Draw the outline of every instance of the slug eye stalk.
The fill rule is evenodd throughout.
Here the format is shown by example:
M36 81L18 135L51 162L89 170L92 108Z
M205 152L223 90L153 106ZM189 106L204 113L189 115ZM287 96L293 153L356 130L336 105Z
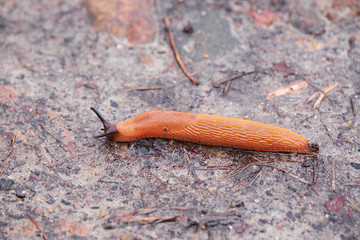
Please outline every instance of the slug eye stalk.
M90 109L95 112L95 113L98 117L102 123L104 128L100 129L104 131L104 133L99 135L94 136L94 138L97 138L106 137L110 140L112 139L115 134L117 134L116 125L114 124L109 123L108 121L103 118L103 117L95 108L91 107Z

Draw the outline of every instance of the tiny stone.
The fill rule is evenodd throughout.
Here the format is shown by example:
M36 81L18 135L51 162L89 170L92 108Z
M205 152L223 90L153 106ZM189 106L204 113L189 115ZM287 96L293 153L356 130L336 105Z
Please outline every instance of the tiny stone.
M110 103L112 107L117 108L118 107L118 103L115 101L111 100Z
M268 190L265 192L267 196L273 196L270 190Z
M14 181L11 179L2 178L1 180L0 178L0 190L7 191L11 189L9 188L13 185Z
M22 190L18 191L15 193L15 195L16 197L21 198L25 198L26 196L26 191L20 191Z
M287 216L290 220L294 222L295 220L296 222L296 217L294 215L290 210L288 213L287 211Z
M232 7L230 6L225 6L225 11L229 13L233 11Z
M238 208L246 206L245 205L243 201L236 201L232 203L231 202L230 208Z
M61 199L61 203L63 203L64 205L68 205L72 204L68 201L63 199L62 201Z
M355 169L360 170L360 163L351 162L350 165L355 168Z
M194 31L192 24L189 22L188 21L187 25L184 26L183 31L188 34L192 34Z
M288 187L291 191L296 192L297 190L293 187L289 185Z
M52 204L53 204L57 201L52 197L50 197L46 202L51 205Z

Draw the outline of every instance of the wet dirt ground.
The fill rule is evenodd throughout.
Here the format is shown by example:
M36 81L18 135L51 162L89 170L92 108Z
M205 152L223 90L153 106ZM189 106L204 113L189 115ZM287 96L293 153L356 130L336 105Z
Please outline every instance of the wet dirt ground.
M305 1L276 0L268 1L140 1L108 0L104 1L36 0L8 1L0 0L0 160L0 239L7 239L287 239L358 239L360 235L360 139L358 114L360 103L360 2L355 0ZM130 143L116 143L92 137L101 133L101 124L89 107L95 107L111 122L116 123L150 110L170 110L221 115L249 119L288 128L319 144L320 151L317 156L294 154L250 152L218 147L212 147L162 139L141 140ZM162 19L164 15L171 19L171 30L181 57L188 70L201 84L195 85L190 82L176 63ZM288 94L278 94L277 90L289 86ZM232 81L220 84L223 80L240 75ZM314 101L306 102L314 93ZM322 93L323 99L314 104Z

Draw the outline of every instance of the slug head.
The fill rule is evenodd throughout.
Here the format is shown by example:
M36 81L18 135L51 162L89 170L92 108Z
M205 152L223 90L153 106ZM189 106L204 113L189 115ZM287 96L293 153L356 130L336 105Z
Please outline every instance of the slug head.
M102 116L95 108L91 107L90 109L95 112L95 113L98 117L102 123L104 128L102 129L104 132L104 133L93 137L97 138L106 137L110 140L113 140L118 133L116 129L116 125L110 123L102 117Z

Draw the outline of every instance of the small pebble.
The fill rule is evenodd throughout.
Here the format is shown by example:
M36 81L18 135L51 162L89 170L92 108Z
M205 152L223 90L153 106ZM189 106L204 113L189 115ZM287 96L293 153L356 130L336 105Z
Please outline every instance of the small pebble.
M20 191L22 190L18 191L15 193L15 195L16 197L21 198L25 198L26 196L26 191L24 190Z
M350 165L355 168L355 169L360 170L360 163L351 162Z
M2 178L1 180L0 178L0 190L7 191L11 189L9 188L13 185L14 181L11 179Z
M189 22L188 21L187 25L184 26L183 31L184 32L188 34L192 34L194 31L192 24Z

